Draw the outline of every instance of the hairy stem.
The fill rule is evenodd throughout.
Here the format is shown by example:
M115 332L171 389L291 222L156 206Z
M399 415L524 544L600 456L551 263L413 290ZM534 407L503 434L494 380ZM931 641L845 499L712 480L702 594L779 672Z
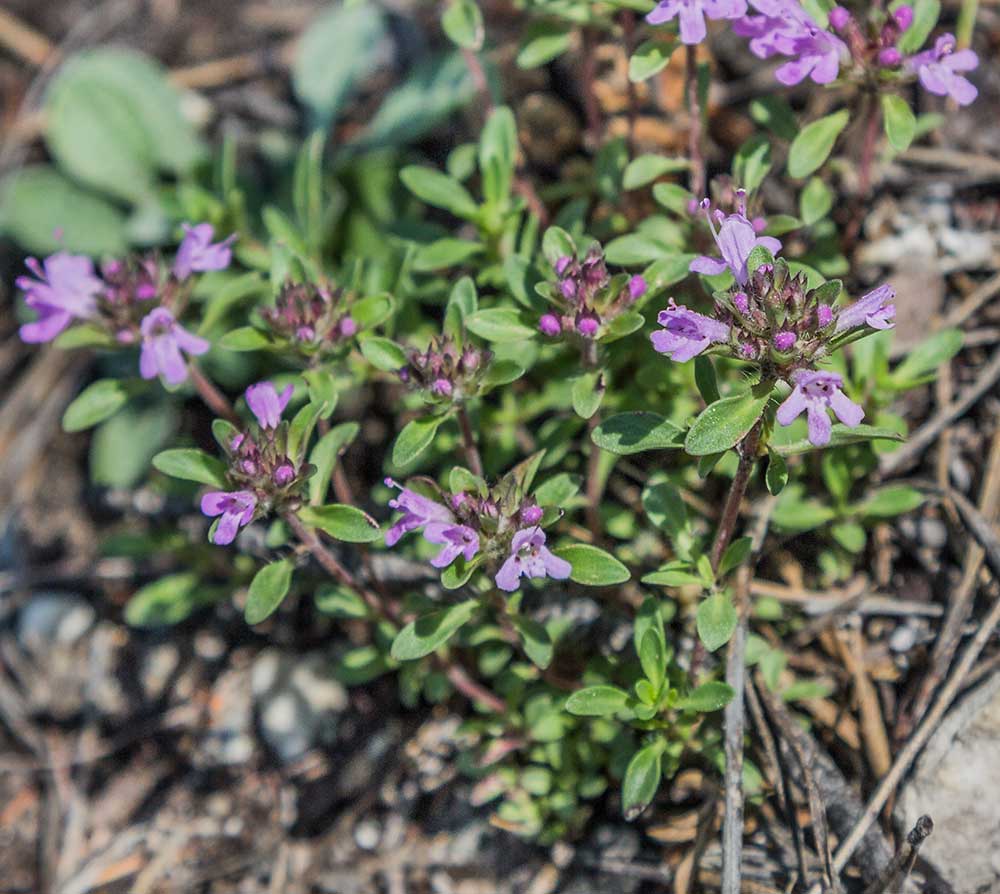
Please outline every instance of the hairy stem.
M231 423L238 426L242 424L232 405L223 393L207 378L194 361L188 361L188 368L189 378L202 400L210 410L218 416L225 419Z
M739 447L740 458L737 470L729 489L710 554L710 560L713 570L718 570L722 557L732 538L739 516L739 512L757 457L757 450L760 438L762 424L759 420L744 438Z
M588 453L585 486L587 525L596 541L600 539L602 531L602 524L600 514L600 504L603 490L600 478L600 450L590 437L600 421L600 414L596 411L587 421L587 431ZM586 339L581 349L581 361L584 368L589 371L597 368L598 364L597 343L590 339Z
M702 140L703 118L700 101L698 81L697 46L689 44L686 48L686 88L690 121L688 154L691 168L690 181L691 193L697 201L703 196L706 186L706 175L705 162L702 149Z
M465 405L460 403L457 414L462 438L465 457L471 471L479 477L483 477L483 466L477 443Z

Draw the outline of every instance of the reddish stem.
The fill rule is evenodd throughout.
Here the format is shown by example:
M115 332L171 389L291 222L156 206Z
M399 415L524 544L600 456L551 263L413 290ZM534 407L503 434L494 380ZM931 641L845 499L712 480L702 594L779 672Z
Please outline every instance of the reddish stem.
M697 46L689 44L686 48L686 83L689 115L690 119L689 138L689 159L691 167L690 182L692 194L697 201L704 195L706 184L706 173L702 145L702 127L703 121L698 84Z
M458 408L457 416L461 432L465 457L473 474L482 477L484 472L480 454L465 405L461 404Z
M238 427L242 424L232 405L226 397L202 372L193 360L188 361L188 371L190 380L203 401L216 416L223 418Z

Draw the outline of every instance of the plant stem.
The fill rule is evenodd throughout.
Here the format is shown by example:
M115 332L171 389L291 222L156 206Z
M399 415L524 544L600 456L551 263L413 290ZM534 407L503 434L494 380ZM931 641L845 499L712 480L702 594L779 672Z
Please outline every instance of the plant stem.
M600 478L600 450L590 437L600 421L600 412L595 412L587 421L587 430L588 452L585 489L587 525L596 542L601 539L602 525L600 514L600 504L603 490ZM598 365L597 343L587 338L581 349L581 364L588 371L596 369Z
M691 168L690 181L691 192L697 202L703 196L706 186L706 173L702 145L703 118L700 101L698 79L697 46L689 44L686 48L686 83L689 115L690 119L689 138L689 160Z
M471 471L479 477L483 477L483 468L482 461L466 408L464 404L459 404L457 415L461 432L465 456Z
M638 97L635 83L627 77L628 115L628 146L630 157L634 157L636 153L636 129L639 110ZM634 49L634 39L636 23L635 11L626 8L621 14L621 22L623 33L623 48L627 58L631 56Z
M203 401L213 413L235 425L239 426L242 424L232 405L222 392L207 378L194 361L188 361L188 368L189 378Z
M758 421L739 445L740 458L737 470L730 487L712 546L710 554L710 561L713 570L717 571L724 553L732 538L739 515L739 511L757 458L757 450L760 438L762 423Z
M596 42L594 29L586 26L583 30L583 39L581 75L585 113L587 124L587 135L592 146L595 150L600 142L602 134L602 124L600 107L595 90L597 70Z
M398 614L375 593L362 585L323 544L316 533L301 522L294 512L287 512L284 517L296 536L325 571L359 595L375 615L387 619L398 627L402 622ZM431 656L456 689L472 701L478 701L498 714L504 714L507 707L503 699L475 680L457 662L449 661L438 655Z
M956 27L956 43L958 49L968 48L971 42L979 4L978 0L962 0Z
M463 58L483 105L483 110L487 118L494 108L494 104L487 77L481 61L477 53L471 49L463 48L462 52Z

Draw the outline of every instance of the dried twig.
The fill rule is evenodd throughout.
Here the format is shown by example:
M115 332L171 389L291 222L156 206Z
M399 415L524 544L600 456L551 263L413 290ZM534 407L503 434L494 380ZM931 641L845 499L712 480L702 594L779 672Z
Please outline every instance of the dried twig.
M946 406L941 408L933 417L922 425L898 450L885 454L880 458L879 471L883 477L893 474L918 459L937 438L943 429L965 414L978 400L991 391L1000 379L1000 349L997 348L988 364L982 368L975 383L963 390L956 399Z
M998 598L973 638L962 653L955 667L940 691L936 700L913 735L897 755L892 767L873 793L863 814L849 834L841 843L836 853L834 864L838 872L844 868L864 835L873 823L915 758L919 754L965 682L967 675L1000 622L1000 598ZM1000 541L989 524L964 496L949 489L946 493L954 502L970 531L984 549L986 559L996 577L1000 580ZM933 492L938 490L937 485L924 482L925 487Z
M907 835L906 842L900 849L886 868L883 874L866 888L864 894L882 894L889 889L898 878L902 883L909 874L916 860L920 847L933 831L933 822L930 816L923 815L917 821L914 827Z

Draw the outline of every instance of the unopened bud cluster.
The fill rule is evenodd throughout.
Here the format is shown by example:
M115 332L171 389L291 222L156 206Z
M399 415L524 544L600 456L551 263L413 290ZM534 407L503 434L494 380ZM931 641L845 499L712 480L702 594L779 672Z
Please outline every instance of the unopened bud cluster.
M482 378L493 357L492 352L467 344L460 347L450 336L437 336L425 351L410 350L407 355L408 363L398 371L399 379L413 389L422 391L431 402L458 402L478 394Z
M348 312L348 297L345 290L307 283L288 282L282 288L273 307L266 308L261 313L272 334L300 353L308 356L325 354L339 347L357 333L358 325Z
M601 247L594 243L581 261L575 256L563 256L554 264L558 280L549 287L549 298L557 308L545 314L539 319L539 329L544 335L554 338L567 333L589 341L599 337L604 326L624 312L647 292L646 281L640 276L617 275L612 277L607 268Z

